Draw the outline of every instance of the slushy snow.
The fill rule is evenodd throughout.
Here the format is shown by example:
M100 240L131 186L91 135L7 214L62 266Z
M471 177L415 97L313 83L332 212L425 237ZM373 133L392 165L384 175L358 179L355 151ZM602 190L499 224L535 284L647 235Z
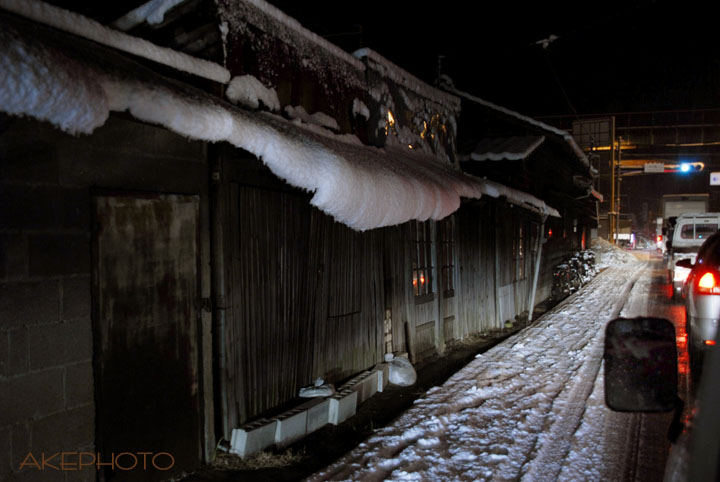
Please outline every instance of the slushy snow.
M623 454L618 451L619 443L607 443L617 432L621 438L632 414L612 412L604 406L604 381L601 369L605 324L616 316L637 316L643 314L621 311L635 286L648 286L646 265L625 252L602 245L597 257L620 263L608 267L569 301L561 303L542 317L538 322L477 357L440 386L431 389L391 425L381 429L337 462L310 477L310 481L331 480L423 480L536 480L614 480L623 470ZM647 292L640 292L637 297L647 297Z

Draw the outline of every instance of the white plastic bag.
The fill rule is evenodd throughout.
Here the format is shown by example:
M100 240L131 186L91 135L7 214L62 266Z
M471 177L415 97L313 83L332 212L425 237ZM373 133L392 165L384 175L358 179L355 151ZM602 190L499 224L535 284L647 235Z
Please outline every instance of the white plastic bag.
M416 371L410 361L401 357L395 357L389 364L389 383L400 386L409 386L414 385L417 379Z

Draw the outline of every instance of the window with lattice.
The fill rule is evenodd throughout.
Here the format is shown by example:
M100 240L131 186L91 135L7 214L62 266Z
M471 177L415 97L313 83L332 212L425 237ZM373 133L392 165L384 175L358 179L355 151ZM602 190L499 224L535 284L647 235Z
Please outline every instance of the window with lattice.
M412 259L412 276L413 292L416 300L421 301L432 299L434 295L433 284L433 258L432 254L433 250L432 227L431 222L413 222L411 226L411 245L413 250Z
M440 247L440 261L441 283L444 296L449 297L454 296L455 258L455 240L454 217L450 216L437 223L438 242Z

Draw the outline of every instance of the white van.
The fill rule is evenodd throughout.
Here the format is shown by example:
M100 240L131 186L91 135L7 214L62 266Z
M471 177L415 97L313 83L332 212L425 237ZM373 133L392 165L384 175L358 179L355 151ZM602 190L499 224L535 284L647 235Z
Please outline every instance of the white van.
M679 295L685 280L690 272L689 268L675 267L675 262L680 259L690 259L694 263L699 249L705 240L720 229L720 213L695 213L693 214L683 214L677 218L674 228L671 244L668 248L668 264L669 278L673 285L673 296Z

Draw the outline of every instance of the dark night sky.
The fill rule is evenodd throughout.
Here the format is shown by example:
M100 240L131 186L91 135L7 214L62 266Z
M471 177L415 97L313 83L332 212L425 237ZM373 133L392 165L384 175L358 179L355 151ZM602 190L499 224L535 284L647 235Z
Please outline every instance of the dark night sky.
M685 109L717 107L720 88L720 30L716 17L709 12L709 2L675 2L655 0L594 2L499 2L494 5L484 2L465 2L449 1L421 7L418 2L396 2L369 0L353 5L335 0L271 0L272 3L310 29L349 51L362 46L369 47L427 82L434 81L438 54L445 55L443 71L451 76L458 88L531 116L608 112ZM545 50L534 43L551 35L560 37ZM362 24L362 36L356 32Z

